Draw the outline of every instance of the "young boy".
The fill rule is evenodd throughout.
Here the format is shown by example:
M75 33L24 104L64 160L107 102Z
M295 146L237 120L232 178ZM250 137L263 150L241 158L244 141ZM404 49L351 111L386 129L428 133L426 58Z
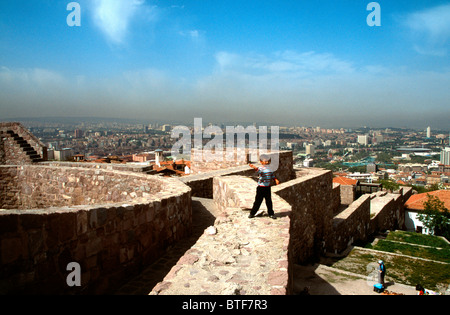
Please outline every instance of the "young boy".
M270 164L270 157L266 155L261 155L260 157L261 167L257 167L251 164L248 165L257 171L259 176L258 183L255 200L252 209L250 213L249 218L253 218L259 209L259 208L264 198L265 199L268 212L270 218L274 219L276 218L274 214L271 196L271 191L272 181L274 180L277 186L279 184L279 180L275 176L271 169L266 165Z

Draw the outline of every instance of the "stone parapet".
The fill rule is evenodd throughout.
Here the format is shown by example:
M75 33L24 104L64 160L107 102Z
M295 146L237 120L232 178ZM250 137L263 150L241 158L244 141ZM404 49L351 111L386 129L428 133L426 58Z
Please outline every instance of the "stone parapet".
M291 261L298 263L304 263L315 260L322 254L326 252L327 243L333 242L333 232L332 227L333 209L334 201L330 198L337 197L337 191L333 190L332 179L332 172L327 170L319 169L309 169L302 172L297 172L298 177L292 180L273 187L273 192L290 204L292 208L290 234L291 232L290 257Z
M202 174L192 175L181 177L179 180L189 186L192 190L192 196L196 197L208 198L213 199L213 179L216 177L222 176L239 175L250 176L254 175L255 171L247 165L241 165L243 166L234 167L226 169L217 170Z
M144 266L157 259L168 246L188 236L192 228L192 213L190 189L176 179L112 171L30 166L2 167L0 170L16 171L13 180L22 183L18 189L22 189L28 181L20 176L29 176L33 173L42 175L34 176L35 180L59 181L63 176L61 187L66 187L71 183L84 183L92 190L97 190L107 195L108 189L103 192L109 177L123 183L127 198L108 203L99 202L88 205L79 205L61 206L48 203L46 209L8 210L0 210L0 293L81 294L102 294L112 292L126 281L140 272ZM66 280L68 274L67 267L70 262L77 262L81 268L81 287L68 287ZM159 184L145 189L153 182ZM98 180L102 185L94 185ZM87 173L93 176L88 180ZM52 184L47 183L47 187L51 188Z
M337 254L343 251L354 242L366 240L370 233L370 212L371 200L370 195L363 195L344 210L334 217L333 222L333 228L334 242L328 242L327 251L334 254Z
M67 167L57 167L37 165L23 165L21 166L0 166L0 179L2 186L0 193L0 207L10 209L26 209L80 205L88 205L102 203L109 203L124 202L148 198L171 193L176 187L185 185L175 183L173 189L169 183L175 182L171 180L164 180L160 177L136 174L126 172Z
M40 163L41 165L55 167L69 167L94 169L98 169L111 170L132 172L139 173L149 173L153 169L153 165L146 166L138 165L134 165L129 163L125 164L111 163L102 163L80 162L68 162L50 161Z

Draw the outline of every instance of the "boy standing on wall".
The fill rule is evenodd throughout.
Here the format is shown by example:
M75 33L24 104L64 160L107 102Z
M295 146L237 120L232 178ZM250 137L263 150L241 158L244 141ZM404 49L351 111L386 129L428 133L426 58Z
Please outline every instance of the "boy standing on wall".
M261 167L257 167L251 164L248 165L256 170L259 176L258 183L255 200L252 209L250 213L249 218L253 218L259 209L259 208L264 198L265 199L268 212L270 218L274 219L276 218L274 214L272 201L271 196L271 189L272 183L274 180L277 186L280 182L275 176L273 172L267 165L270 164L270 157L266 155L261 155L260 157Z

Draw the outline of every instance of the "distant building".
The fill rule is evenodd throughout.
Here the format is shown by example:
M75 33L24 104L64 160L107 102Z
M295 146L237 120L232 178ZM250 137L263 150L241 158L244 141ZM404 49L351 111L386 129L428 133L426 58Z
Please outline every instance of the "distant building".
M163 150L159 149L158 149L156 150L155 151L155 164L160 167L161 167L161 162L165 161L164 160L163 154Z
M73 161L77 162L81 162L85 161L85 156L82 154L79 154L75 155L71 158L73 158Z
M371 164L367 164L366 169L367 172L370 173L374 173L378 171L378 166L374 163L369 163Z
M315 154L315 146L311 144L307 144L306 147L306 154L312 156Z
M137 162L141 163L149 161L153 159L154 159L154 154L142 153L140 154L133 154L132 156L132 160L133 162Z
M429 125L426 130L426 136L427 138L431 138L431 128Z
M447 147L441 151L440 163L444 165L450 165L450 147Z
M74 133L74 138L79 139L77 138L82 138L83 133L82 130L78 129L76 129Z
M379 143L377 144L384 142L384 136L382 134L378 134L374 136L374 142Z
M357 142L361 145L367 146L369 143L369 136L367 135L358 135Z
M171 131L171 126L169 125L163 125L162 127L162 131L167 132Z
M286 147L289 149L294 150L297 144L294 142L287 142Z
M303 162L303 166L306 167L313 167L313 164L314 160L310 158L305 158L305 160Z
M72 149L68 148L62 148L64 149L54 151L54 159L58 161L67 161L71 159L73 155Z

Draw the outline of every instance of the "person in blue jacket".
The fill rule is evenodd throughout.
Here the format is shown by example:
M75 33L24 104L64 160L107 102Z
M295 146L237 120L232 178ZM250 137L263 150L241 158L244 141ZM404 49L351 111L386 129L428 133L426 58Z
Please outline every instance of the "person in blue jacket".
M384 282L386 270L384 263L382 260L379 260L378 263L379 264L378 269L378 283L379 283L384 287L385 282Z

